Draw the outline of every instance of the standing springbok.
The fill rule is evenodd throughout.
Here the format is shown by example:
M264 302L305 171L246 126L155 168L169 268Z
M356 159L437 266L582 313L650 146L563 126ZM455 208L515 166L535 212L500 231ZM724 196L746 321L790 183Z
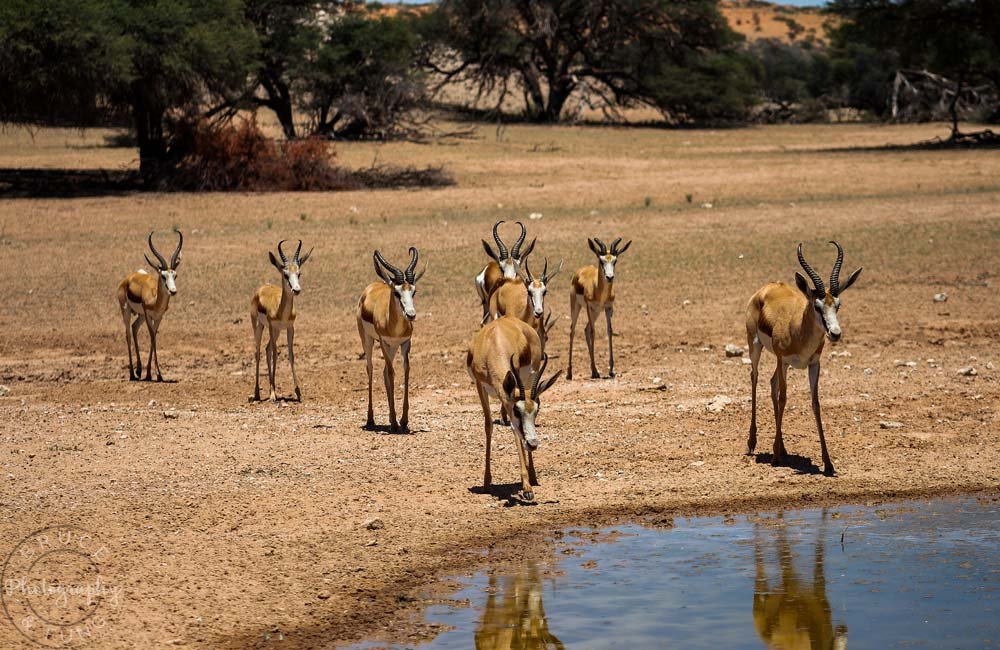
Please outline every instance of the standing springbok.
M835 343L841 338L842 332L837 316L840 305L840 294L854 284L863 268L852 272L843 286L839 279L845 251L837 241L830 241L837 249L837 258L833 267L828 290L820 277L804 259L801 242L797 249L798 261L814 284L811 290L804 276L796 272L797 290L784 283L769 283L754 294L747 307L746 328L751 364L752 412L746 454L754 454L757 440L756 410L758 366L762 350L766 348L777 356L777 366L771 380L771 393L776 425L772 462L776 464L784 461L787 455L782 438L782 418L786 402L787 370L789 366L800 369L808 368L813 411L819 435L825 475L834 475L834 468L827 449L822 423L818 390L821 356L826 338Z
M145 380L151 382L151 370L155 361L157 381L163 381L158 361L157 334L161 319L168 309L170 296L177 294L176 272L181 260L183 236L179 230L175 230L179 238L177 246L168 263L154 246L152 230L148 237L148 246L159 263L152 262L146 254L145 259L156 272L156 278L143 269L129 274L119 283L117 294L120 310L126 328L126 340L129 357L129 381L141 379L142 367L137 336L141 321L145 321L150 337L150 349ZM135 352L134 368L132 355L133 345ZM136 317L133 322L129 322L133 313Z
M512 426L515 436L519 458L523 496L527 501L534 498L531 486L538 485L532 455L539 443L535 427L535 423L540 407L539 397L555 383L562 371L557 372L546 380L541 380L549 358L541 354L541 343L535 330L521 320L508 315L488 323L475 334L471 341L467 355L467 369L475 383L483 411L486 442L486 455L483 487L488 490L491 485L490 457L493 422L490 410L489 396L497 397ZM525 385L531 385L530 393L525 390Z
M259 371L260 349L263 331L267 327L269 334L266 350L268 378L270 387L269 400L277 401L275 384L277 359L277 338L282 329L286 330L287 350L296 397L301 402L301 392L295 369L293 344L294 338L294 323L296 316L293 300L301 291L300 278L301 268L311 256L312 249L304 256L299 258L303 241L299 240L296 250L290 261L284 253L282 247L285 240L278 242L279 261L270 250L268 253L270 262L281 273L282 283L281 288L267 283L257 289L252 297L250 319L253 330L255 346L255 376L254 401L260 401Z
M373 347L376 339L380 344L385 364L383 376L389 408L391 432L408 431L408 400L410 367L409 356L413 327L412 322L417 318L413 300L416 290L416 285L426 270L426 264L421 273L414 275L420 254L415 247L409 247L411 261L404 271L387 262L378 250L374 251L373 259L375 271L381 281L370 284L364 291L359 301L357 311L357 323L366 361L368 380L368 407L366 428L371 429L375 428L372 400L373 368ZM394 398L394 358L398 349L402 349L402 359L404 374L404 393L401 419L397 422Z
M602 240L596 238L587 240L590 248L598 258L598 264L580 268L573 276L570 300L571 322L567 380L572 379L573 345L577 320L582 307L586 304L588 322L585 328L585 336L589 352L592 378L600 378L595 362L594 351L594 341L595 335L594 324L599 312L603 310L606 317L609 348L609 377L615 377L614 364L612 319L615 295L614 290L614 274L618 257L630 247L632 241L627 242L620 250L618 246L622 238L615 239L609 248Z
M489 315L493 320L504 315L511 315L525 322L535 329L541 340L542 351L544 355L547 335L552 326L550 312L548 320L544 318L544 302L549 282L560 272L563 265L562 259L552 274L548 273L547 258L545 261L542 276L535 277L531 272L526 258L521 267L522 280L503 280L490 297Z
M526 236L526 230L522 222L516 222L522 232L509 253L498 233L498 228L505 221L499 221L494 224L492 232L497 246L496 253L485 240L481 240L486 254L492 259L475 279L477 292L481 300L483 312L482 323L488 322L490 316L489 307L490 296L504 279L516 279L522 263L533 250L536 242L536 237L522 252L521 247Z

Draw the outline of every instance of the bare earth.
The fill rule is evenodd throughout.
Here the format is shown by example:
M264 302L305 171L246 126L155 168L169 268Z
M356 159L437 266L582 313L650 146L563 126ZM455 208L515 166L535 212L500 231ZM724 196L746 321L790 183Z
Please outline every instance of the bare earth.
M444 164L459 183L449 189L336 194L156 195L0 201L0 381L10 390L0 401L0 554L41 527L72 523L98 534L110 551L103 569L125 594L88 647L274 647L327 647L373 633L422 634L406 616L413 596L439 576L473 567L494 544L510 555L535 552L557 528L630 519L656 524L678 513L731 512L817 503L881 500L913 495L996 489L1000 485L998 252L1000 248L1000 158L995 151L831 151L836 148L916 141L944 131L940 126L893 127L849 125L705 131L520 126L480 129L475 139L434 144L348 145L338 150L345 163ZM483 469L482 415L463 358L480 313L472 279L485 262L479 241L497 218L524 220L539 242L534 257L567 260L548 297L560 321L550 345L551 369L566 366L569 278L574 268L592 262L585 236L634 238L617 271L617 379L561 381L545 396L539 421L537 505L514 503L518 469L511 433L501 428L494 438L494 492L477 492ZM749 367L723 353L726 343L744 345L743 318L747 298L765 281L793 279L795 243L803 241L809 258L828 275L835 236L847 249L845 273L862 264L866 271L842 301L843 342L825 352L821 393L836 478L809 473L819 454L804 371L791 372L785 446L800 458L794 467L776 467L743 454L749 417ZM416 298L419 315L413 343L412 436L364 431L365 375L354 318L357 295L374 278L370 253L375 246L399 262L410 244L418 246L430 265ZM265 252L281 238L301 238L316 251L303 272L296 342L303 403L247 404L253 387L249 300L256 285L278 280ZM177 226L188 236L175 297L159 334L165 384L128 383L123 328L114 300L118 279L142 265L145 233ZM7 132L1 136L0 166L111 167L134 165L134 150L104 148L101 132ZM767 385L774 358L764 357L759 452L771 450L773 421ZM6 619L0 619L0 648L32 647ZM279 394L292 394L284 352L279 361ZM588 377L582 330L577 347L578 377ZM387 423L383 389L376 384L376 419ZM606 342L600 326L598 365L606 371ZM706 408L720 394L733 400L714 413ZM372 531L361 524L377 516L385 526Z

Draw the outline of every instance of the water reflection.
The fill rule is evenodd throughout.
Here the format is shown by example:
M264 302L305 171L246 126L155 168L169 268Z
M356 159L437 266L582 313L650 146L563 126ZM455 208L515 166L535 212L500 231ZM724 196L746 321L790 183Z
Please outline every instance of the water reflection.
M502 576L490 575L487 600L475 632L475 646L477 650L535 650L564 649L563 643L550 632L542 600L543 588L541 571L537 562L526 562L511 574Z
M755 629L766 647L783 650L842 650L847 648L847 628L843 625L833 626L831 607L828 600L825 573L825 549L827 513L824 509L811 544L811 579L807 580L796 564L796 556L789 538L789 528L782 514L764 524L759 523L754 526L755 581L754 585L753 616Z

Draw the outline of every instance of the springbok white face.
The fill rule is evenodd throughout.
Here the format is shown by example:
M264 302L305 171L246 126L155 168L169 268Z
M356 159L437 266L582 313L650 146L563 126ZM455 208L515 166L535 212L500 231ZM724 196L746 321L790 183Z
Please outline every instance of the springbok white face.
M538 448L539 442L535 426L535 421L539 408L539 404L530 399L520 399L513 403L510 416L512 427L516 434L520 436L529 449L534 450Z
M149 232L148 241L150 249L158 263L155 263L146 256L147 262L155 269L170 295L176 295L177 291L176 281L177 273L177 268L181 261L181 251L183 244L183 236L180 231L175 230L179 239L178 244L168 263L158 251L152 241L153 232Z
M377 249L374 253L374 264L376 272L379 276L392 290L393 299L397 301L407 321L414 321L417 315L414 304L414 297L416 290L416 285L426 270L426 263L424 268L419 274L415 274L415 270L419 257L419 251L414 247L410 247L411 260L406 269L402 270L387 262Z
M620 255L624 253L630 246L632 241L627 242L620 250L618 246L622 238L618 238L614 240L609 248L602 240L595 238L594 240L588 239L588 245L598 258L598 269L606 281L610 283L614 281L616 264Z
M535 426L535 422L540 408L540 395L550 388L561 375L561 370L544 381L540 381L548 364L548 356L543 354L540 366L535 374L530 393L526 393L517 368L515 367L513 355L510 361L510 370L504 383L504 388L507 392L510 409L510 418L512 427L516 435L521 438L530 451L538 448L539 442Z
M482 240L483 247L488 256L498 264L505 278L512 279L518 277L522 264L535 247L536 239L532 240L526 248L522 250L522 245L526 236L526 230L522 222L516 222L520 228L521 232L513 247L509 251L498 234L498 228L505 221L497 221L493 228L493 236L497 247L495 252L486 241Z
M282 247L285 240L278 243L278 249L280 261L269 250L269 257L271 262L279 271L282 274L283 282L291 290L294 295L298 295L301 290L300 276L301 268L310 257L312 249L304 256L300 258L300 254L303 242L299 239L297 249L290 260L283 252Z
M812 281L813 287L809 287L808 280L796 271L796 283L799 289L811 300L820 322L830 342L836 342L842 337L842 331L838 317L838 313L841 303L839 295L853 284L860 275L862 267L851 273L844 285L840 285L840 271L843 263L844 253L842 246L836 241L830 241L838 250L838 255L831 274L829 291L823 281L806 261L802 253L802 244L798 244L797 253L799 263Z
M544 300L549 282L559 273L563 265L563 261L561 259L558 266L550 275L548 271L547 257L544 263L543 273L538 277L533 276L526 260L523 266L523 277L531 306L533 317L540 319L544 316Z

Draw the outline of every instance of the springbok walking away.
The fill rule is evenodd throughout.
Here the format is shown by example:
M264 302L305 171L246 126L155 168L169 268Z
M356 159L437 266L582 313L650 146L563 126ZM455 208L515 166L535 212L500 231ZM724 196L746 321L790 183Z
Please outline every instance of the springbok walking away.
M545 380L541 380L549 358L541 354L541 344L537 333L529 325L512 316L503 316L482 327L472 338L467 355L467 369L475 383L483 411L486 442L486 456L483 489L491 487L491 471L490 462L493 421L490 410L489 396L497 397L512 426L515 435L520 466L523 497L528 501L534 498L532 487L538 483L533 463L533 452L539 445L535 424L540 407L539 397L553 385L561 374L561 370ZM525 389L526 384L531 387L530 392Z
M520 235L513 247L509 252L498 234L498 228L505 221L499 221L493 225L493 236L497 246L496 253L485 240L481 240L485 251L492 261L487 264L475 280L477 292L481 300L483 312L482 323L488 322L490 316L489 307L490 296L504 279L517 279L522 263L532 251L536 242L534 238L522 252L521 247L526 236L526 230L522 222L516 222L521 230Z
M527 323L534 328L540 337L543 355L545 351L547 335L553 325L550 311L548 318L544 318L545 312L544 302L549 282L560 272L563 265L562 259L554 271L550 275L546 258L542 275L534 277L526 259L521 268L522 280L503 280L490 297L490 317L494 319L506 315L511 315Z
M137 335L141 322L145 322L150 338L150 349L145 380L150 382L152 366L155 362L157 381L163 381L158 361L157 334L161 319L168 309L170 296L177 294L176 280L177 268L180 264L183 236L180 231L176 231L178 236L178 244L168 263L154 246L151 231L148 237L148 245L158 264L151 261L147 255L146 260L156 273L155 277L142 269L128 275L119 283L117 294L121 314L125 325L129 362L129 380L141 379L142 367ZM132 354L133 346L135 353L134 367ZM135 314L135 320L130 323L131 316Z
M597 264L580 268L573 276L570 300L571 320L567 381L572 379L573 346L577 321L581 307L586 306L588 322L585 328L585 336L589 353L592 378L600 378L595 362L594 349L595 330L594 324L599 312L603 310L606 318L609 349L609 377L615 377L614 364L612 319L615 295L614 290L614 279L615 267L619 257L630 247L632 241L627 242L622 248L618 248L622 238L615 239L609 248L602 240L596 238L587 242L598 259Z
M373 347L376 340L380 344L385 364L383 376L389 408L391 432L408 431L408 400L410 367L409 356L413 327L412 322L417 318L413 300L417 284L426 270L426 264L421 273L414 275L420 254L413 246L409 250L411 257L409 264L404 271L387 262L378 250L374 251L373 260L376 274L383 281L370 284L364 291L358 303L357 322L366 361L368 380L368 407L366 428L371 429L375 427L372 401L373 367ZM394 357L401 348L404 377L404 392L401 419L397 422L394 398Z
M311 256L312 249L304 256L300 256L303 241L299 240L296 251L290 260L284 253L282 247L285 240L278 242L279 261L270 250L268 253L270 262L281 273L282 283L281 288L267 283L257 289L252 298L250 318L254 336L255 348L255 374L254 401L260 401L259 369L262 334L266 326L269 334L266 350L267 370L270 389L269 400L277 401L276 389L277 339L281 330L286 330L287 350L296 397L301 402L301 392L295 369L294 348L294 323L296 316L293 298L301 292L300 278L301 268Z
M797 290L784 283L771 283L764 286L750 299L747 309L746 328L751 364L752 412L746 454L754 454L757 440L756 408L758 369L761 352L765 348L776 355L777 366L771 380L771 391L776 427L772 461L776 464L785 460L787 455L782 438L782 418L786 402L787 370L789 366L800 369L808 368L813 411L819 435L825 475L834 475L834 468L828 452L823 430L818 390L821 356L826 338L835 343L843 336L838 317L840 294L854 284L863 268L852 272L844 285L840 284L840 274L845 252L839 243L832 241L837 250L828 290L820 277L804 259L801 242L797 249L798 261L813 283L812 289L802 274L795 272Z

